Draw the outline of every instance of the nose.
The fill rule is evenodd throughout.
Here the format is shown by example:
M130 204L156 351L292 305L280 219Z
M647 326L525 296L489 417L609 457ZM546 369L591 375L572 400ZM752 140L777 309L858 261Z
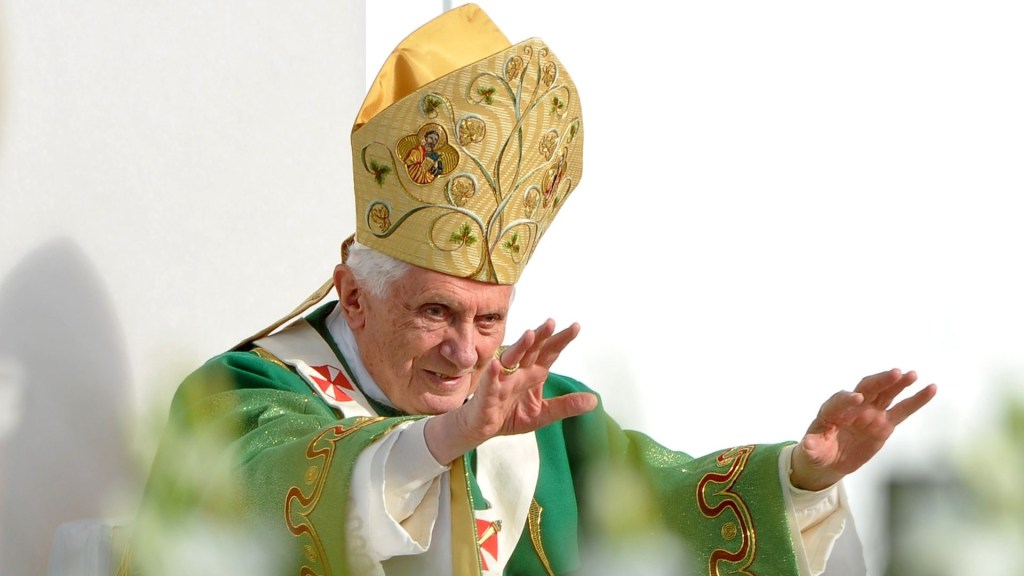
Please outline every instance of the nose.
M478 357L475 344L475 332L473 324L453 324L448 330L444 340L441 345L440 350L443 356L453 364L459 370L467 370L475 367Z

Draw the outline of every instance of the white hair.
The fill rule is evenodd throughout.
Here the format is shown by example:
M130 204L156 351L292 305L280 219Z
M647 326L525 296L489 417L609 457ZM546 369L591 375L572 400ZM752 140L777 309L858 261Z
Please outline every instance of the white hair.
M356 280L366 289L378 297L386 297L392 284L412 269L413 265L361 244L354 242L350 245L346 262ZM510 299L510 303L515 299L515 288L513 284Z
M392 283L400 278L411 269L412 265L354 241L349 249L348 257L346 261L356 280L365 288L378 297L386 296Z

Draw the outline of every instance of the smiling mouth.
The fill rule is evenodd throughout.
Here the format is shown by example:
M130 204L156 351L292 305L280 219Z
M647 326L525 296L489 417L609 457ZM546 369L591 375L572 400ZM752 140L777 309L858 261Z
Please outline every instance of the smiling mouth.
M456 376L452 376L432 371L428 371L434 378L440 381L445 384L452 385L456 384L461 380L462 376L458 375Z

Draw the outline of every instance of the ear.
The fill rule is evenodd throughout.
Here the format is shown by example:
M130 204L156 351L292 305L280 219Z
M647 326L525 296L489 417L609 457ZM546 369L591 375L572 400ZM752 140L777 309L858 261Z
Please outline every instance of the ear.
M333 280L339 299L339 305L351 328L356 331L365 324L366 307L363 291L347 264L338 264L334 271Z

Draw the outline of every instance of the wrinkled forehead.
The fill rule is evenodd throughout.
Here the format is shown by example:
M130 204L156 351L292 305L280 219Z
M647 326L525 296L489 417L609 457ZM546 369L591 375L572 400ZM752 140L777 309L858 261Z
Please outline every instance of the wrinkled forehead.
M407 305L420 305L432 303L442 304L454 308L471 310L486 309L490 312L507 312L514 293L514 286L496 284L458 277L412 265L391 286L385 298Z

